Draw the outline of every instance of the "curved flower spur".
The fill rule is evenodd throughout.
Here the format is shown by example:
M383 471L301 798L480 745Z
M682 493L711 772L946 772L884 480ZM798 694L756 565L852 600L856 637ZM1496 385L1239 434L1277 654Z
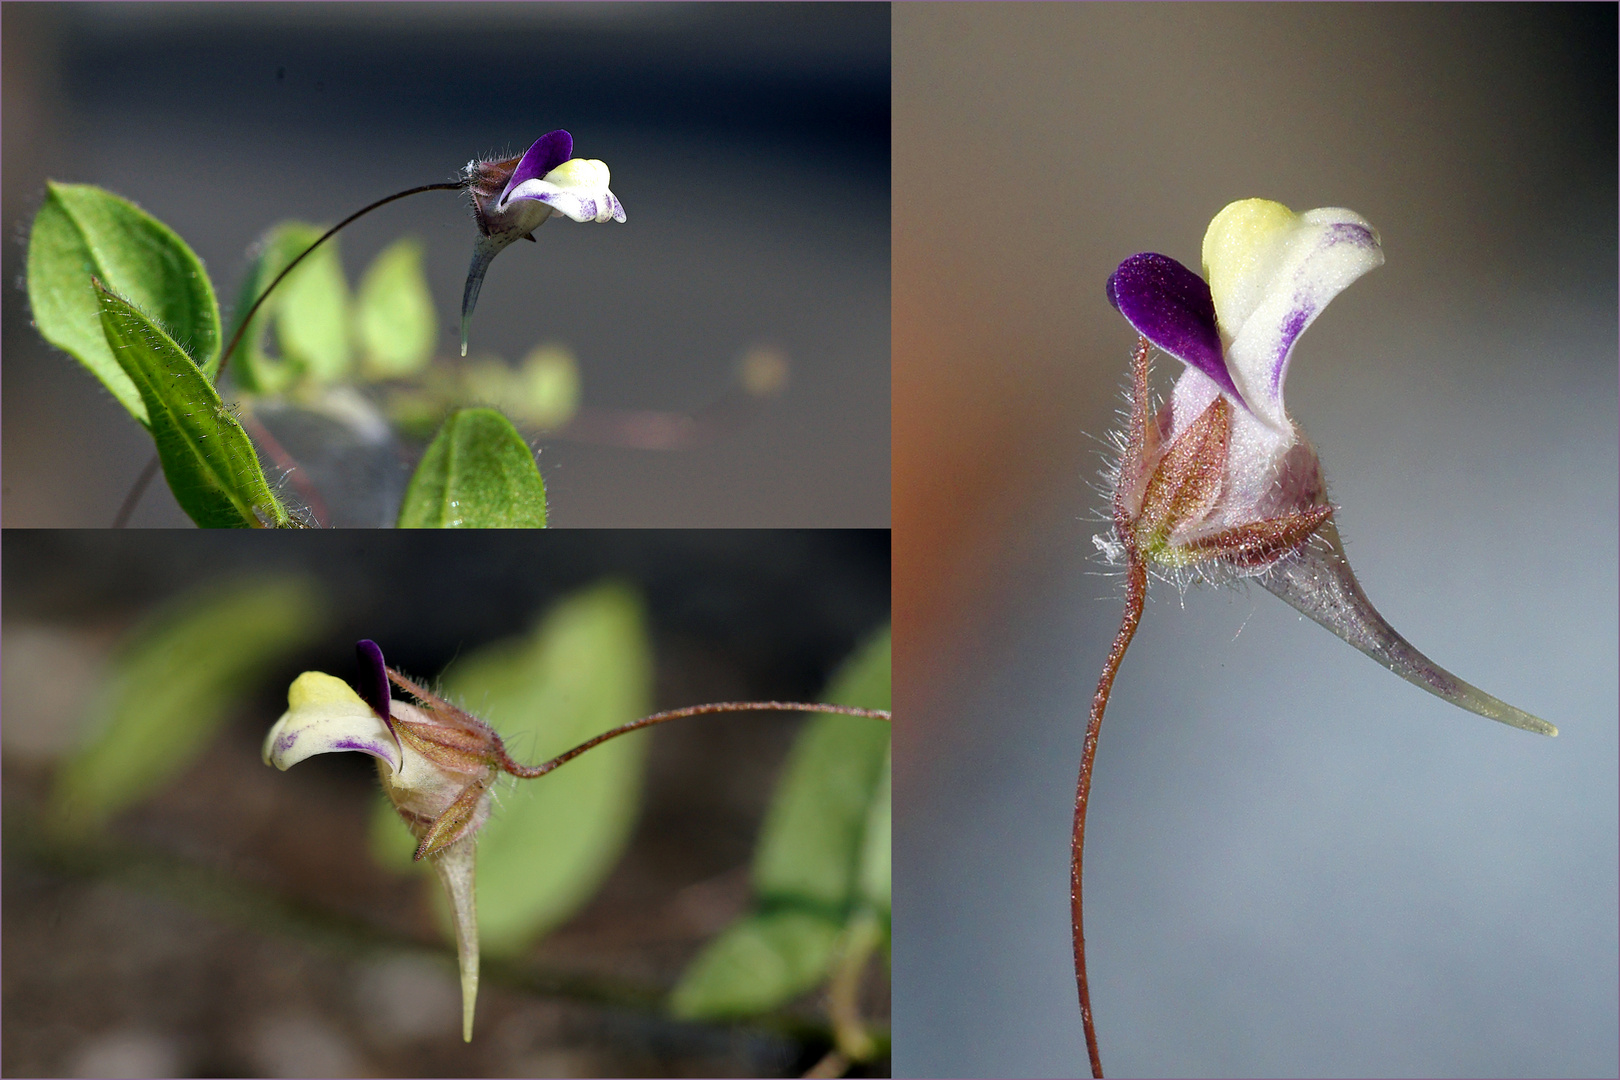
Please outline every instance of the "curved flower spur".
M1100 725L1115 675L1141 616L1149 568L1183 585L1193 580L1253 580L1403 678L1468 711L1527 731L1556 736L1554 726L1485 693L1440 667L1406 641L1375 609L1357 582L1343 549L1315 449L1285 413L1283 388L1294 343L1332 298L1384 259L1377 231L1353 211L1332 207L1296 214L1274 201L1251 199L1231 203L1212 220L1203 243L1204 279L1167 256L1147 252L1127 258L1107 281L1107 297L1141 336L1133 360L1130 416L1112 479L1112 534L1093 538L1108 559L1126 566L1126 609L1093 700L1077 789L1071 883L1075 965L1087 1043L1095 1076L1102 1076L1086 983L1081 915L1081 859L1090 777ZM1153 345L1186 365L1167 402L1154 415L1149 405L1148 358Z
M834 713L890 720L889 711L820 703L772 702L729 702L691 706L655 714L615 727L538 766L524 766L507 755L501 738L492 727L387 666L379 645L363 639L355 647L360 672L359 693L342 680L319 672L303 672L288 689L288 709L268 732L262 748L262 761L282 770L317 754L353 751L374 756L385 793L418 842L414 858L429 861L448 895L456 938L463 999L463 1038L471 1041L480 963L475 887L477 835L490 816L494 784L503 772L521 779L536 779L610 739L674 719L719 712L772 711ZM390 683L416 699L419 705L392 699Z

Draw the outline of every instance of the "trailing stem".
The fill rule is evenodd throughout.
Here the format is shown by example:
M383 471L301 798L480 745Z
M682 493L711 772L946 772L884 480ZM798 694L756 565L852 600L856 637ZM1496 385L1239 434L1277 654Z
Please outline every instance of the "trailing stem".
M506 772L521 778L535 778L546 774L587 751L615 737L671 720L714 713L753 711L779 711L829 713L871 718L887 721L893 719L890 711L820 703L816 704L767 701L763 702L726 702L691 706L654 714L622 725L603 733L544 763L531 767L519 764L506 755L504 748L498 748L500 765Z

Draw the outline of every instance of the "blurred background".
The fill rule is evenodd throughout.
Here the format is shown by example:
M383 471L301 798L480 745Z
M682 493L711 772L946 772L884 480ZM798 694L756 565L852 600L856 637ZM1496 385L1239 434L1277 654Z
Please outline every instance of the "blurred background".
M557 223L492 265L472 326L471 353L515 363L538 345L558 343L576 356L588 409L690 415L726 396L746 355L787 359L787 383L776 397L756 402L740 429L696 450L653 451L534 436L556 526L888 526L889 516L889 17L885 5L521 4L42 4L7 11L4 22L4 193L6 282L23 281L27 232L48 179L101 185L133 201L174 229L208 265L228 325L252 246L273 223L290 218L329 224L395 190L452 179L471 158L520 153L544 131L568 128L578 155L607 161L629 219L623 226ZM4 505L7 526L105 527L151 452L150 439L80 365L38 338L20 285L4 294ZM407 233L422 240L445 361L455 355L461 293L476 229L461 195L434 191L381 209L340 234L350 286L381 249ZM187 521L161 483L144 499L132 525L185 525Z
M1104 280L1126 255L1157 250L1196 268L1209 218L1238 197L1356 209L1380 229L1388 263L1344 292L1301 340L1290 372L1288 410L1318 447L1351 559L1371 600L1416 646L1464 678L1561 726L1550 741L1467 715L1394 677L1261 590L1176 592L1157 583L1115 688L1097 755L1086 859L1087 956L1102 1059L1111 1076L1599 1076L1616 1074L1617 543L1615 10L1614 6L1088 5L896 5L894 12L894 452L897 679L895 1030L897 1076L1073 1076L1087 1070L1069 949L1068 858L1074 788L1087 707L1122 609L1121 581L1096 559L1106 432L1117 425L1134 334L1104 299ZM1160 357L1155 385L1168 388L1176 363Z
M133 1076L244 1075L798 1075L827 1049L827 1015L816 993L763 1019L731 1025L674 1022L664 1010L665 995L694 955L749 904L749 867L761 818L804 716L773 713L707 717L663 725L651 733L645 783L626 852L579 913L533 947L486 960L474 1042L462 1044L452 955L434 921L435 881L383 868L366 851L378 785L372 763L355 754L325 754L281 774L259 762L264 733L286 707L287 683L304 669L354 678L354 640L375 637L392 667L429 680L494 643L526 635L558 601L610 579L628 587L645 609L654 708L727 700L815 700L839 665L888 621L888 531L401 533L362 541L333 532L265 537L218 533L6 530L4 541L4 1024L0 1028L6 1075ZM207 589L287 579L304 581L279 645L235 677L218 733L178 775L114 813L98 841L62 846L43 840L53 784L86 738L109 685L153 623ZM864 996L869 1018L886 1025L888 996L877 964ZM508 742L519 760L539 761L544 727ZM204 655L239 646L240 632L203 638ZM153 739L196 719L168 714ZM202 664L181 665L172 682L195 681ZM514 811L510 784L495 817ZM524 718L501 717L507 735ZM148 754L152 739L125 749Z

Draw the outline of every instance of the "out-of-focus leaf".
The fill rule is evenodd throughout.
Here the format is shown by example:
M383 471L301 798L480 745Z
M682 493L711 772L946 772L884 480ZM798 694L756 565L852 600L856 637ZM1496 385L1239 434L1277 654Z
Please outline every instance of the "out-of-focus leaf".
M870 905L887 920L890 914L892 891L892 859L891 753L885 756L879 787L874 793L869 812L857 881L857 896L860 901Z
M27 274L29 300L37 328L47 341L77 357L142 424L148 423L145 400L112 354L103 333L100 318L101 305L91 280L93 276L149 313L212 382L221 345L219 314L212 286L200 260L172 230L131 203L95 186L51 182L30 233Z
M184 596L131 631L91 709L86 744L63 764L53 791L54 820L73 832L94 829L118 811L156 792L188 766L206 746L231 707L290 654L316 638L327 615L317 590L304 577L253 577L205 587Z
M577 410L580 398L580 380L575 359L567 349L554 345L543 345L532 350L524 359L516 376L508 403L513 415L523 422L539 429L548 430L559 428L568 422Z
M773 798L755 854L753 878L756 893L764 902L804 904L839 912L853 897L872 800L883 778L890 740L889 724L876 720L827 714L816 716L799 735ZM890 637L886 630L846 662L826 689L826 702L873 708L890 707Z
M889 724L875 720L826 714L815 717L799 736L779 782L755 852L753 880L759 910L742 918L713 942L691 963L671 996L671 1007L679 1016L716 1018L764 1012L778 1007L817 985L827 974L849 920L887 914L889 899ZM872 708L890 707L890 634L886 629L852 656L836 674L821 701Z
M458 401L477 404L499 409L506 407L508 400L513 396L514 371L499 357L491 353L475 354L454 369L459 385L456 390Z
M556 345L542 345L533 349L515 370L497 356L485 354L463 363L456 369L458 382L457 397L463 402L474 402L499 409L519 423L534 429L550 430L564 426L577 411L581 392L576 360L566 348Z
M493 955L519 950L572 915L594 893L622 853L635 818L647 746L641 733L609 741L551 774L535 780L503 781L498 808L479 837L477 876L479 926L484 950ZM445 688L460 704L497 726L512 756L533 763L548 759L605 730L645 714L650 709L652 662L640 599L626 585L604 584L567 598L548 613L531 637L491 645L456 662L445 675ZM409 865L415 841L384 801L373 822L374 851L387 865Z
M823 915L806 910L780 909L747 915L730 926L700 953L688 968L670 1000L671 1011L678 1017L712 1019L754 1015L771 1010L814 986L822 977L841 933L841 923Z
M509 421L494 409L474 408L455 411L446 421L424 455L406 491L398 521L399 528L542 528L546 525L545 489L531 449Z
M344 281L337 237L333 237L302 262L262 304L229 363L244 391L270 394L282 392L304 373L327 382L341 377L348 369L350 358L348 336L348 287ZM265 235L239 293L231 333L255 301L290 263L314 244L326 230L295 220L276 225ZM265 350L264 337L273 323L281 358L272 358Z
M402 378L421 369L433 356L438 332L433 302L423 271L423 247L416 239L406 238L395 242L378 255L361 279L355 314L357 332L362 350L362 372L370 379Z
M277 339L284 358L297 365L312 378L321 382L336 381L346 376L351 366L349 289L343 273L337 237L333 237L320 246L294 270L278 288L276 315ZM325 230L312 231L311 243Z
M107 347L133 385L139 388L166 479L180 506L200 527L279 527L293 524L290 516L268 486L251 442L234 416L225 407L211 382L174 341L142 311L104 288L100 292L100 319Z
M280 295L272 293L254 314L252 324L242 336L229 362L237 384L248 393L278 394L289 386L298 372L284 360L271 357L264 349L264 337L274 318ZM263 291L283 270L320 235L313 226L298 222L285 222L272 228L259 243L252 265L240 288L230 326L230 334L234 335L243 318Z

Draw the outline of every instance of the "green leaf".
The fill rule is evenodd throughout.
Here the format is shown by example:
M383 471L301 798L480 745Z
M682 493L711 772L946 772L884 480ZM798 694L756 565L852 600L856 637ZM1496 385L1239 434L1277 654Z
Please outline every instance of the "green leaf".
M866 825L857 883L857 898L881 913L886 921L890 916L892 891L892 843L891 752L885 756L880 784L873 796Z
M197 758L236 704L285 658L314 639L326 616L319 592L303 577L258 576L194 590L130 631L92 707L88 741L58 772L53 793L54 820L70 831L94 830L113 814L159 790Z
M680 1016L715 1018L769 1012L814 987L828 974L847 926L858 920L887 919L890 893L889 725L879 720L823 714L811 721L798 737L775 793L754 855L753 880L759 910L741 919L710 944L687 969L671 997L671 1008ZM890 707L890 632L885 629L844 664L823 695L823 701L872 708Z
M755 854L753 877L756 894L765 902L809 905L841 915L854 896L872 802L883 780L891 733L887 722L826 714L815 717L799 736L773 798ZM829 686L823 701L874 708L888 708L890 699L890 635L886 630L846 662Z
M100 320L107 347L130 381L139 389L166 478L180 506L201 527L280 527L292 524L292 518L270 490L252 446L240 424L225 407L209 379L171 338L143 312L104 288L100 292Z
M263 339L272 323L280 295L273 292L258 309L248 330L242 336L230 361L237 383L248 393L278 394L290 385L298 373L292 365L266 353ZM277 275L318 238L319 232L313 226L298 222L285 222L272 228L258 245L257 253L239 292L231 326L231 335L235 334L242 318Z
M277 339L284 358L294 363L312 378L321 382L337 381L347 375L351 365L349 291L341 263L338 240L334 237L312 252L278 287L276 319Z
M348 287L343 274L338 239L332 237L302 261L261 305L231 360L233 371L240 363L239 380L249 392L281 393L301 375L327 382L344 378L351 364ZM288 221L275 226L259 245L259 252L239 294L232 331L260 295L293 260L307 251L327 230L304 222ZM265 331L274 323L281 359L272 358L264 348Z
M841 934L841 924L823 915L803 910L780 909L746 916L731 925L699 954L689 967L670 998L671 1011L678 1017L693 1019L718 1019L756 1015L773 1009L814 987L820 981Z
M102 331L99 302L92 276L145 310L212 380L221 348L219 315L213 289L201 262L173 231L128 201L96 187L48 181L46 198L35 218L30 235L27 270L29 299L36 325L47 341L78 358L141 423L149 423L143 396L111 353Z
M497 810L479 837L477 875L479 927L484 949L493 955L518 951L572 915L595 892L622 853L633 825L644 768L647 741L638 733L607 742L551 774L535 780L504 780ZM455 663L445 675L446 690L468 708L497 726L512 756L535 763L556 755L596 734L645 714L650 709L652 661L640 599L624 585L605 584L571 596L551 610L529 638L490 645ZM375 855L387 865L408 866L415 842L386 801L381 800L371 829Z
M546 526L545 489L532 452L513 425L494 409L469 408L452 413L429 446L406 491L398 521L399 528L541 528Z
M567 349L556 345L543 345L534 349L525 357L513 382L512 392L506 403L518 419L539 429L554 430L566 424L577 411L581 394L579 373L574 357Z
M355 315L357 332L362 347L363 373L370 379L398 378L418 372L433 357L438 333L435 310L423 270L423 247L416 239L406 238L395 242L378 255L361 280Z

